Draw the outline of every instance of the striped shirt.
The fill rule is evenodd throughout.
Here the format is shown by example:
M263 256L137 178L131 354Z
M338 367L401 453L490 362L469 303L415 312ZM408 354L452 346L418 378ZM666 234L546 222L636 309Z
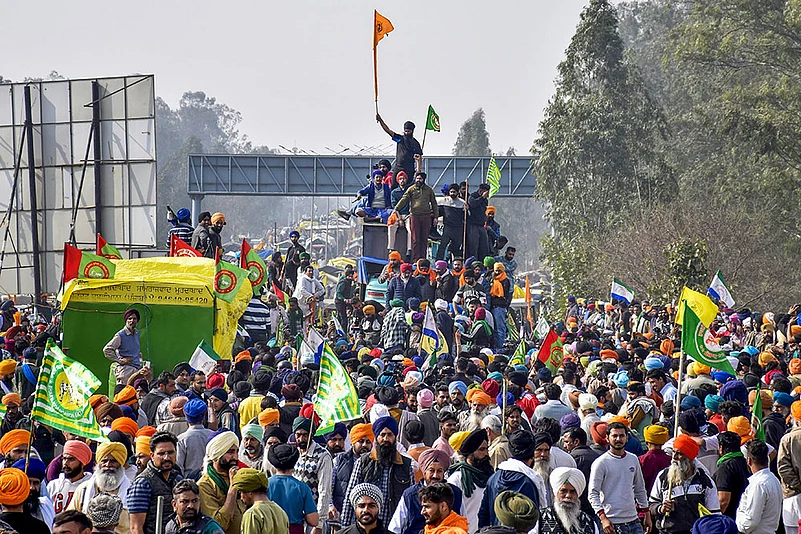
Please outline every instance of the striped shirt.
M191 244L194 229L191 225L187 223L182 223L180 222L175 224L175 226L169 229L168 239L167 246L169 247L172 235L175 235L186 243Z
M270 308L257 297L253 297L247 307L240 319L239 323L244 329L250 333L266 333L270 322Z

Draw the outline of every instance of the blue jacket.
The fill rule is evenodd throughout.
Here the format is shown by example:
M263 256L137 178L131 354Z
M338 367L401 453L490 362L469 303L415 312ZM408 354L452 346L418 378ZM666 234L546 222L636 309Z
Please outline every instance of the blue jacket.
M364 197L366 196L368 200L368 207L372 207L375 195L375 189L372 182L365 187L359 190L358 194ZM384 202L385 202L384 207L386 209L392 209L391 191L390 186L384 182L383 186Z
M419 497L419 491L424 485L422 480L405 490L402 497L402 502L406 509L407 514L406 523L403 527L401 534L422 534L426 525L425 520L422 515L421 510L422 506ZM457 513L461 513L462 507L462 490L453 484L449 484L454 494L452 510Z
M512 490L522 494L530 498L539 509L542 505L536 488L533 482L525 475L516 471L498 470L489 478L486 489L483 496L478 516L478 523L479 528L490 526L494 526L499 524L494 511L494 504L497 496L502 492L506 490Z
M396 276L388 284L386 295L386 307L388 310L390 301L394 299L401 299L406 303L409 298L415 297L422 300L421 297L421 287L415 277L411 277L408 283L404 286L401 276ZM404 308L408 310L408 305Z

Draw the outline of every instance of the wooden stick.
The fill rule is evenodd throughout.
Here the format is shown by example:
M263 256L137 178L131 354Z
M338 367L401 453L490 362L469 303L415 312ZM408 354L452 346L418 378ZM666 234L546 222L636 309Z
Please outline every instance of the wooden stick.
M467 259L466 246L466 230L467 226L468 204L468 199L470 194L469 189L469 177L466 177L466 195L464 201L465 205L464 212L463 233L462 250L462 254L463 258Z

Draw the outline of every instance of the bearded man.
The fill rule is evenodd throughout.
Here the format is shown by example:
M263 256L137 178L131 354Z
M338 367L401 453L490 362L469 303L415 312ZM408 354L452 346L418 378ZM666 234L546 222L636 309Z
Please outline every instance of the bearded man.
M492 401L489 395L483 391L478 389L472 389L467 393L466 400L470 406L469 410L463 411L458 413L459 426L461 430L471 432L481 427L481 423L486 416L491 414L489 408Z
M102 494L117 495L122 501L122 511L117 525L115 529L115 534L130 534L130 523L127 494L131 483L129 479L125 474L125 466L127 451L122 443L115 442L99 443L95 456L96 466L91 478L80 485L75 492L68 508L88 513L90 500L96 495Z
M242 430L242 441L239 451L239 460L248 467L260 469L263 462L264 449L262 442L264 430L260 425L254 424L246 424Z
M551 466L551 447L553 444L550 434L543 432L538 432L533 437L535 446L534 453L534 461L532 467L534 471L542 477L543 481L549 480L553 468ZM552 502L553 496L549 487L548 502Z
M383 506L383 496L380 489L375 485L367 483L363 483L354 487L349 495L349 499L356 513L356 523L342 530L339 534L389 534L389 532L384 526L379 518L380 511Z
M699 445L693 438L685 434L681 434L673 442L674 455L670 465L658 473L649 497L649 507L654 518L656 527L663 533L671 533L689 532L696 520L700 518L699 505L702 505L714 514L720 511L717 489L714 483L704 470L696 468L694 461L699 451Z
M238 469L238 458L239 440L234 432L226 431L217 435L207 443L203 474L198 483L200 502L200 511L218 523L227 534L240 534L242 517L246 509L245 505L238 497L238 490L230 483Z
M369 453L372 449L374 437L370 424L362 423L353 426L350 431L351 450L339 455L334 459L332 476L333 480L332 505L338 512L342 511L346 495L348 485L356 460L364 454Z
M76 440L68 440L64 445L62 457L62 472L57 479L50 481L46 488L53 501L55 513L57 514L68 508L71 500L78 486L90 478L92 474L86 473L84 469L92 460L92 451L86 443Z
M379 514L382 524L388 525L393 512L400 502L403 492L412 484L414 477L411 459L400 454L397 449L398 424L392 416L384 416L375 420L372 425L372 430L375 437L376 447L369 453L356 460L346 493L347 496L355 486L364 482L368 482L382 488L382 495L385 506L381 507ZM346 526L352 525L355 521L355 511L351 502L346 500L344 504L341 519L341 525Z
M451 467L448 472L448 483L458 488L463 493L464 513L469 525L469 532L475 532L478 528L478 515L489 478L494 473L489 455L489 447L487 434L485 430L479 429L470 433L462 443L457 452L460 461Z
M27 466L27 475L30 485L30 492L27 498L23 504L23 511L33 517L42 521L52 528L53 521L55 517L54 506L52 500L48 497L42 495L41 488L42 481L45 481L46 466L42 461L36 458L30 458L26 467L26 459L21 459L14 463L12 467L20 470L25 471Z
M580 496L586 487L586 479L583 473L576 468L558 467L550 474L549 480L553 498L552 505L541 511L539 530L540 534L600 534L597 525L590 516L581 510Z

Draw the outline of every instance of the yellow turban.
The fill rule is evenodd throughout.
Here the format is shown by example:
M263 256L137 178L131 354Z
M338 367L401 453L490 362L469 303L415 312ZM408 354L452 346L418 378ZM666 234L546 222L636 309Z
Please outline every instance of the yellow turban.
M727 426L727 430L738 434L741 438L741 444L745 443L753 437L752 428L748 419L743 416L739 416L729 419Z
M22 400L20 395L16 393L9 393L2 397L2 404L6 406L13 404L18 407L22 405Z
M26 474L21 470L9 467L0 470L0 504L7 506L17 506L24 502L30 493L30 482Z
M759 365L763 367L767 366L769 362L774 362L778 361L774 355L770 352L764 351L759 354L758 359Z
M151 452L150 443L151 437L143 435L136 438L136 444L135 446L136 454L144 454L150 456Z
M698 362L696 362L695 365L695 370L697 375L707 374L705 375L707 375L711 373L711 368L708 366Z
M13 374L16 368L16 362L11 359L7 359L0 361L0 375L8 375Z
M668 440L669 436L668 430L664 426L656 425L649 425L644 428L643 432L646 443L651 443L657 445L663 445Z
M351 429L349 435L352 445L364 438L367 437L372 441L375 439L372 429L372 425L367 423L354 425Z
M136 391L133 386L127 385L118 393L114 397L114 403L118 405L131 405L138 402Z
M364 305L362 309L363 313L366 314L370 315L375 314L376 309L374 305Z
M30 433L28 430L16 429L3 435L0 439L0 456L4 456L10 451L15 448L24 445L28 445L30 442Z
M460 431L452 434L448 441L449 445L456 451L458 451L465 440L470 434L472 432L466 431Z
M126 464L127 458L127 452L125 447L122 443L116 442L106 442L98 445L95 456L97 463L110 454L122 467Z
M272 425L279 422L280 416L279 410L272 408L267 408L258 414L258 424L263 427Z
M232 483L233 486L240 491L246 492L259 491L259 490L266 491L268 484L267 476L260 470L249 468L242 468L237 471L233 478Z

